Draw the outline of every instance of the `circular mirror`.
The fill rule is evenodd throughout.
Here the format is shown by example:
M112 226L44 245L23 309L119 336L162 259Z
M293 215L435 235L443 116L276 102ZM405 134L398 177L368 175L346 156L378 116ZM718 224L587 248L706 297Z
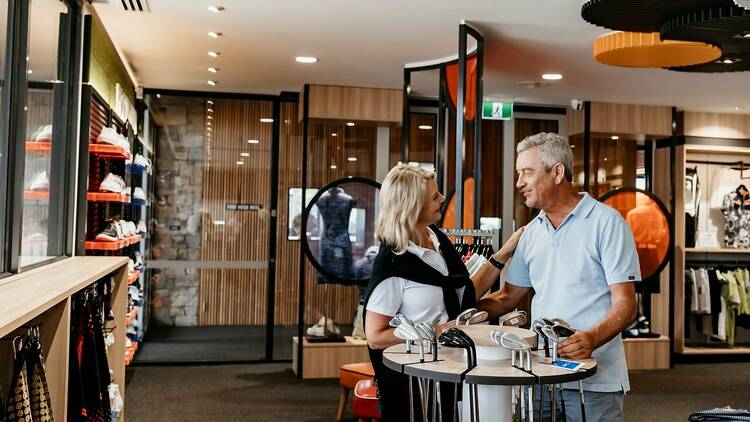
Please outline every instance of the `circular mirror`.
M668 260L668 253L671 246L670 241L669 214L666 208L659 198L647 191L635 188L621 188L606 193L599 198L600 201L616 209L629 224L634 236L643 280L647 280L656 275L664 268Z
M380 184L369 179L353 177L335 181L317 191L305 208L302 219L303 234L302 238L304 252L318 272L317 279L318 283L332 283L352 285L361 285L366 283L371 276L373 263L378 251L374 233L374 226L377 213L377 203Z

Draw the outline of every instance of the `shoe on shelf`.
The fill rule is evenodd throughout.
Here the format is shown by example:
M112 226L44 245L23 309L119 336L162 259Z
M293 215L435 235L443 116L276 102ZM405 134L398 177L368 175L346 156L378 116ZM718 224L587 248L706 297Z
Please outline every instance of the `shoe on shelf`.
M142 188L138 187L135 187L132 192L132 199L141 201L146 202L146 195Z
M97 235L95 239L98 241L107 241L114 242L119 241L120 237L115 223L111 223L110 225Z
M145 235L147 232L147 228L143 220L142 219L138 221L136 232L140 234Z
M102 181L99 187L99 191L106 192L111 192L121 194L126 193L126 185L124 181L121 177L111 173L108 173Z
M128 221L127 224L131 235L135 235L138 234L137 228L134 222L130 221Z
M32 135L30 138L32 142L51 142L52 136L52 125L43 125L38 128Z
M32 179L29 186L29 190L36 191L49 191L49 180L46 171L43 170L35 175Z
M326 337L326 334L331 335L338 336L340 332L339 328L335 326L334 322L331 318L321 317L321 319L314 325L310 327L306 330L307 334L311 336L322 337ZM325 325L326 329L323 329Z
M123 148L130 153L130 144L124 136L120 134L113 128L106 127L102 129L102 130L97 139L97 142L107 144L118 146Z
M149 160L142 155L140 154L135 154L131 160L130 164L136 166L145 167L143 168L150 169L151 165L150 160Z
M133 260L131 259L129 259L128 264L128 273L130 274L134 272L135 270L135 264Z

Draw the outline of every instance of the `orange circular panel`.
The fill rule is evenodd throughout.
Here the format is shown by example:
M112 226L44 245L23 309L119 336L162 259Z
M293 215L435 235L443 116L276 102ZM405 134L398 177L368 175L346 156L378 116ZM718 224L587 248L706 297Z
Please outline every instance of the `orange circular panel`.
M462 228L469 229L474 228L474 177L469 177L464 180L463 194L464 196L463 219L463 224L461 227L457 227L456 220L456 198L455 194L452 195L446 208L442 226L446 229L451 229Z
M628 223L633 233L640 265L642 278L645 280L656 274L663 266L666 261L670 242L669 225L668 218L661 206L645 193L626 190L613 192L614 194L605 194L603 202L619 211Z
M722 50L716 46L699 42L660 40L660 33L616 32L599 37L594 43L593 52L594 59L601 63L615 66L647 68L662 68L688 66L714 61L721 57Z

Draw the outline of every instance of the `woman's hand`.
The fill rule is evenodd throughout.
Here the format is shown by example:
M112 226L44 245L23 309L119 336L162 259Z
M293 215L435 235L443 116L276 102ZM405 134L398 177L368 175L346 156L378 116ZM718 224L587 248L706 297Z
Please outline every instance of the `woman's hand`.
M518 229L506 242L493 256L496 260L500 262L505 263L509 260L513 253L524 230L525 226Z

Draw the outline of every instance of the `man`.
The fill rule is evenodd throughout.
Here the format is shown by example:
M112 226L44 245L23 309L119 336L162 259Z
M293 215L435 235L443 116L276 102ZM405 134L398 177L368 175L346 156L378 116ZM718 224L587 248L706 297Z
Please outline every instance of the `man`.
M598 363L597 373L584 381L586 415L588 420L603 421L622 421L624 394L630 389L621 332L634 319L636 308L634 282L641 278L635 245L630 228L617 211L593 199L587 193L577 194L572 187L572 150L562 137L553 133L541 133L524 139L518 146L516 168L518 179L516 185L524 196L526 206L542 210L527 226L510 263L506 282L501 290L481 300L479 306L499 315L512 310L532 287L535 293L532 302L532 318L561 318L578 331L560 343L558 350L559 356L575 359L596 358ZM580 420L577 385L564 385L564 398L568 420Z

